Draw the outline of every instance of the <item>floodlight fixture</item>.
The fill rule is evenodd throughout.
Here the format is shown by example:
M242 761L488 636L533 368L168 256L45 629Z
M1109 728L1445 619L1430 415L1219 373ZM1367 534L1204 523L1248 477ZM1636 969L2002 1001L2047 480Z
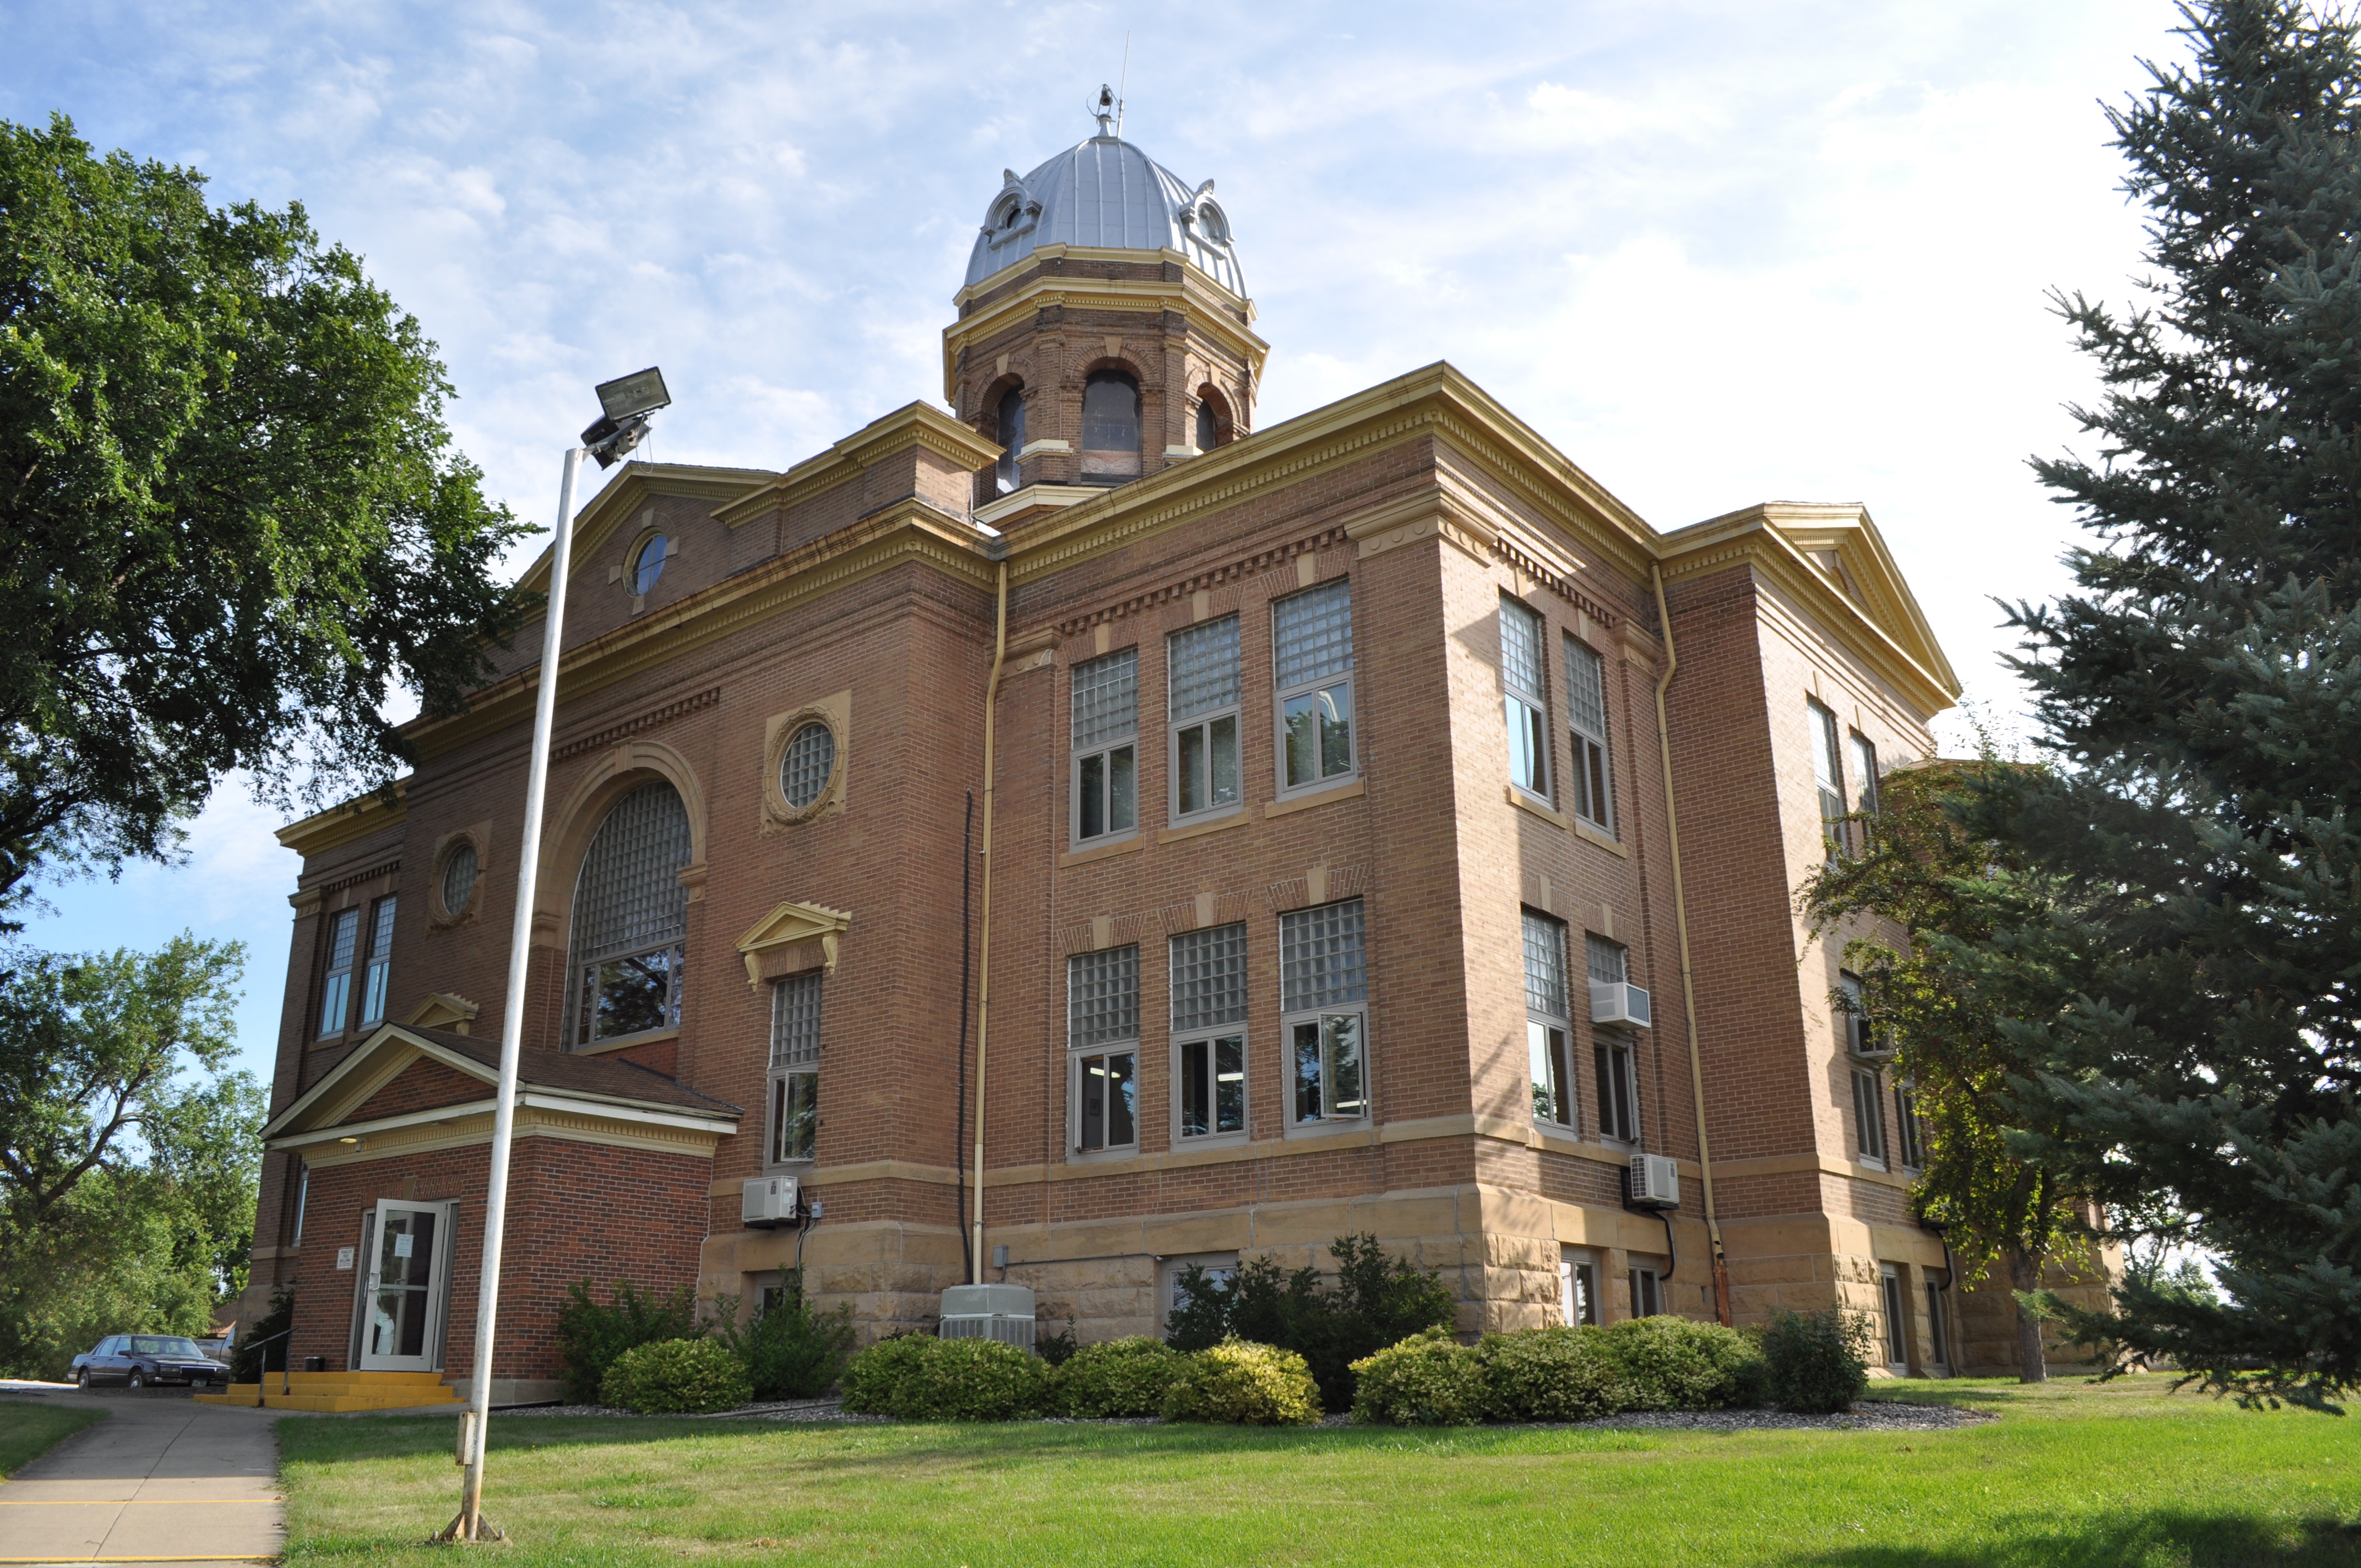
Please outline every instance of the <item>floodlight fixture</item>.
M596 389L602 406L602 416L581 433L581 444L602 468L610 467L640 444L647 431L650 415L671 402L660 368L653 367L598 385Z

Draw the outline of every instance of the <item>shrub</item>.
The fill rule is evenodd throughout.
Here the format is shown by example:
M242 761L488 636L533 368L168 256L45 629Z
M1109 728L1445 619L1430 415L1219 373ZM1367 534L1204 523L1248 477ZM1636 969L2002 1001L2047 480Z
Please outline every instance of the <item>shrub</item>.
M1833 1307L1808 1313L1780 1310L1762 1333L1762 1351L1768 1368L1770 1396L1781 1408L1800 1413L1835 1413L1846 1409L1865 1392L1868 1381L1865 1362L1871 1351L1871 1329L1863 1315Z
M640 1413L653 1414L719 1411L734 1409L748 1402L751 1392L744 1365L725 1346L707 1339L676 1339L641 1344L619 1354L606 1372L600 1393L602 1403Z
M1052 1373L1048 1365L1027 1352L994 1341L973 1339L943 1340L918 1333L883 1340L853 1358L844 1376L846 1409L913 1420L1005 1420L1042 1414L1050 1400Z
M1768 1374L1758 1351L1744 1336L1721 1325L1664 1315L1623 1321L1599 1332L1605 1349L1617 1366L1625 1409L1645 1410L1707 1409L1761 1404Z
M1334 1288L1323 1287L1318 1271L1309 1266L1286 1275L1268 1258L1248 1260L1224 1287L1193 1266L1182 1272L1177 1305L1167 1322L1167 1339L1178 1350L1200 1351L1232 1337L1296 1351L1303 1356L1328 1407L1344 1409L1354 1403L1353 1363L1431 1327L1450 1327L1456 1313L1450 1292L1436 1274L1387 1255L1373 1234L1340 1236L1331 1245L1337 1270Z
M609 1304L601 1307L592 1298L588 1278L569 1286L570 1303L561 1310L557 1322L557 1346L567 1399L579 1404L600 1401L605 1375L619 1356L639 1345L697 1337L699 1332L693 1302L686 1286L665 1298L640 1295L629 1281L617 1281Z
M745 1323L736 1322L737 1297L717 1297L715 1320L708 1325L709 1332L737 1357L746 1368L754 1398L768 1399L813 1398L826 1392L842 1372L851 1354L855 1337L849 1304L825 1314L812 1312L792 1274L790 1285Z
M1063 1366L1076 1353L1079 1347L1074 1320L1070 1318L1064 1330L1056 1334L1043 1335L1037 1338L1035 1352L1052 1367Z
M1477 1348L1459 1345L1445 1330L1436 1326L1350 1365L1356 1379L1355 1420L1367 1424L1422 1425L1475 1424L1486 1415L1489 1404L1485 1363Z
M1138 1336L1081 1346L1065 1362L1060 1370L1056 1405L1067 1415L1081 1418L1147 1417L1160 1414L1167 1392L1186 1369L1188 1357L1158 1340Z
M1487 1335L1476 1349L1486 1374L1489 1413L1498 1420L1558 1422L1592 1420L1632 1407L1623 1361L1606 1344L1606 1331L1596 1327L1553 1327Z
M1232 1338L1188 1355L1181 1372L1169 1388L1161 1412L1168 1421L1259 1425L1301 1425L1316 1423L1321 1414L1320 1394L1303 1357L1294 1352Z

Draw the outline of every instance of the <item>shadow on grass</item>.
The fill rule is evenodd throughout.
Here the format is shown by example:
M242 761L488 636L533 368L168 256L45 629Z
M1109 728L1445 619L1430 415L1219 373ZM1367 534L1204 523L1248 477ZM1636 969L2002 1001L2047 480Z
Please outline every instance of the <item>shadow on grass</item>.
M2193 1568L2331 1568L2361 1564L2361 1527L2352 1521L2323 1518L2280 1520L2243 1513L2157 1510L2135 1514L2118 1512L2069 1524L2018 1519L1994 1528L1995 1543L2005 1543L2007 1560L2039 1563L2046 1568L2128 1568L2169 1564ZM1940 1551L1919 1546L1877 1545L1786 1559L1796 1568L1987 1568L1995 1559L1993 1550Z

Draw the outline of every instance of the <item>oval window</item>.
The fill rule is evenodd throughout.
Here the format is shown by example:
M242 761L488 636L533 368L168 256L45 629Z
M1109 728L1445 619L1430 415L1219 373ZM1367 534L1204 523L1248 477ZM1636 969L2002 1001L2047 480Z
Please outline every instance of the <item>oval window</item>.
M836 741L830 726L816 719L800 727L790 739L781 763L781 789L789 807L801 811L820 799L833 776Z
M644 595L650 592L660 577L668 554L669 543L665 535L659 533L651 536L642 543L635 558L631 573L634 595Z
M478 874L478 860L477 850L472 842L463 841L451 850L445 861L441 885L442 904L445 914L454 916L463 913L472 896Z

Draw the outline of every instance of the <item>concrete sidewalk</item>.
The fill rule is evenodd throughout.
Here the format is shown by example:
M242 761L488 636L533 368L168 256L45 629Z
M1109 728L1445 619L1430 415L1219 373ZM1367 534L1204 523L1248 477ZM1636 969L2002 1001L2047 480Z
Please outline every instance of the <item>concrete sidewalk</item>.
M277 1483L276 1412L195 1405L184 1397L149 1397L121 1391L41 1393L18 1388L7 1397L64 1406L104 1406L110 1417L73 1435L0 1485L0 1564L274 1561L284 1547L283 1503Z

